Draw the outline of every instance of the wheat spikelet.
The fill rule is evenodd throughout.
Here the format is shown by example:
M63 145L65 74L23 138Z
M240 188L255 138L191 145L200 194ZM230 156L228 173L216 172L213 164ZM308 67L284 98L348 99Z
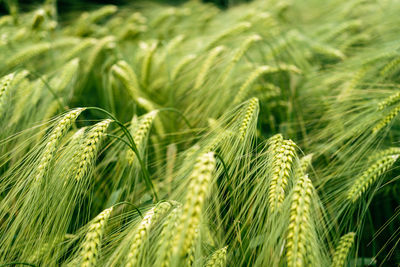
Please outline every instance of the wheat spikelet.
M237 63L243 56L254 42L262 40L261 36L257 34L254 34L247 38L239 48L233 56L231 61L222 75L222 82L223 84L227 81L232 70L235 66Z
M226 266L226 261L227 247L224 247L214 252L211 256L207 261L205 265L205 267L222 267Z
M159 221L161 217L169 211L171 207L171 204L167 202L162 202L157 205L147 212L138 226L134 230L129 251L126 262L126 267L131 267L138 266L139 258L141 251L142 246L148 237L150 231L153 225L155 225Z
M379 159L366 170L362 174L354 183L347 194L347 198L353 202L354 202L368 189L371 184L375 182L377 178L383 174L393 165L400 155L399 153L395 155L389 155Z
M74 168L75 172L75 178L78 182L84 177L87 172L90 165L95 158L97 153L97 149L101 140L105 133L108 127L112 120L107 119L102 121L98 123L89 131L85 140L82 147L82 151L77 159L77 166Z
M175 48L181 44L185 38L185 35L181 34L175 37L169 42L165 48L165 53L162 60L160 61L163 61L168 54L172 52Z
M270 183L268 194L268 199L271 212L278 210L282 203L284 199L286 186L287 186L293 159L295 156L295 148L296 146L294 142L290 140L283 140L276 148L276 153L273 154L272 165L272 177Z
M39 181L45 174L52 160L57 149L59 143L64 135L72 125L80 114L86 109L84 108L79 108L71 111L62 117L52 131L47 142L44 150L39 162L36 172L35 177L35 181Z
M85 237L85 239L81 246L81 258L82 258L80 266L83 267L95 267L101 246L101 242L104 231L108 220L114 208L111 207L101 212L93 221L90 225L88 232Z
M206 46L206 50L213 48L216 45L222 40L235 35L240 34L245 31L249 29L251 27L251 23L249 22L242 22L223 32L219 35Z
M144 144L145 139L158 112L159 111L152 111L143 116L135 132L134 133L134 141L139 151L141 151ZM135 153L131 150L128 150L127 155L127 159L129 164L133 163L136 157Z
M375 133L376 133L387 125L397 116L400 111L400 106L393 108L389 113L388 115L383 118L380 122L373 127L372 132Z
M157 258L155 266L164 267L170 267L171 251L173 243L172 242L175 232L177 226L182 212L182 208L179 203L170 213L167 217L162 227L161 233L157 245Z
M187 257L197 237L197 233L196 231L200 225L202 211L204 202L207 195L210 184L211 184L212 174L215 167L214 153L210 152L200 155L197 159L193 171L189 178L190 182L187 193L185 202L183 208L182 215L179 221L173 243L172 253L175 255L179 255L183 257Z
M141 68L141 82L144 87L146 87L148 84L148 80L150 76L150 72L152 64L153 58L155 52L157 47L157 43L153 43L152 45L145 45L146 53L144 56Z
M354 231L349 233L341 237L338 245L336 248L333 258L332 262L331 267L342 267L346 266L345 263L346 259L351 248L354 242L355 235Z
M178 76L185 67L193 61L196 57L194 54L189 54L180 60L177 64L172 70L171 75L171 80L174 81L176 80Z
M112 66L111 71L115 77L117 77L128 90L130 94L134 99L138 96L139 88L137 77L134 71L129 65L128 63L122 60L121 60Z
M244 141L246 136L249 125L254 117L257 117L258 113L259 104L259 100L255 97L250 100L243 119L241 125L239 129L240 139L242 141Z
M400 101L400 92L397 92L383 100L382 102L378 103L378 110L382 110Z
M225 46L218 46L216 47L210 51L207 57L201 67L195 81L194 88L194 89L198 89L204 84L206 75L208 74L209 70L220 53L221 53L225 50Z
M310 213L312 193L313 186L308 176L303 176L298 179L293 190L293 193L290 211L290 220L287 233L286 246L287 267L299 267L306 266L305 262L307 261L306 250L310 227Z

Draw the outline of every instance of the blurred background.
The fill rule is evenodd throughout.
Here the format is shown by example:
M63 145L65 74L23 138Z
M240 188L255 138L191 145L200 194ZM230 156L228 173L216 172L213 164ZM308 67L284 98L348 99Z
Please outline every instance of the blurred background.
M60 14L76 11L90 9L98 7L100 5L108 4L119 5L124 5L137 3L144 2L139 0L58 0L57 3L58 10ZM8 5L13 2L18 2L19 7L24 10L31 10L36 6L41 4L45 1L43 0L0 0L0 14L6 14ZM252 0L203 0L203 2L210 2L215 4L221 8L227 8L230 6L238 4L244 2L249 2ZM169 4L178 5L188 0L152 0L152 2L164 3Z

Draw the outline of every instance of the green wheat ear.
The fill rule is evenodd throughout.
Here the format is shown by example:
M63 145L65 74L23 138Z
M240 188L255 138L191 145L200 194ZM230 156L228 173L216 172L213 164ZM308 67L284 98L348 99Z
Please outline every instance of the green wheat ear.
M351 232L341 237L339 243L336 248L335 253L333 256L331 267L344 267L346 262L346 259L353 244L354 243L355 233Z

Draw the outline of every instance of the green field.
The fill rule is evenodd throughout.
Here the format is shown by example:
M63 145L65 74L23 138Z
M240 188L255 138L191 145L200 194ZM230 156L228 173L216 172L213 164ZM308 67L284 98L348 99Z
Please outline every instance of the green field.
M280 266L297 267L400 266L400 172L399 167L400 139L400 0L271 0L202 2L198 1L118 1L118 6L81 1L38 1L34 3L3 0L4 13L0 18L0 266L120 266L165 267Z

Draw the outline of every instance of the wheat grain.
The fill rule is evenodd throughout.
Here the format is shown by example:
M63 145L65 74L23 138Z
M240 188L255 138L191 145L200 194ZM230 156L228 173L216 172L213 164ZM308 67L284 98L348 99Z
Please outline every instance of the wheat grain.
M377 178L383 174L393 165L400 155L399 153L395 155L389 155L377 160L375 163L370 166L367 170L363 172L361 176L354 182L347 195L347 198L353 202L354 202L369 188L371 184L375 182Z
M290 220L288 228L286 243L286 249L287 267L299 267L306 266L305 261L307 260L306 255L306 244L308 241L310 222L310 210L313 186L308 176L303 176L298 179L293 190L293 193L290 211Z
M354 231L349 233L341 237L338 246L336 247L335 254L334 254L332 262L331 267L342 267L346 266L345 261L352 246L354 242L355 235Z
M111 207L101 212L93 221L90 225L88 232L85 237L85 239L81 246L81 262L80 267L92 267L96 266L97 260L101 246L101 242L104 231L108 220L114 208Z

